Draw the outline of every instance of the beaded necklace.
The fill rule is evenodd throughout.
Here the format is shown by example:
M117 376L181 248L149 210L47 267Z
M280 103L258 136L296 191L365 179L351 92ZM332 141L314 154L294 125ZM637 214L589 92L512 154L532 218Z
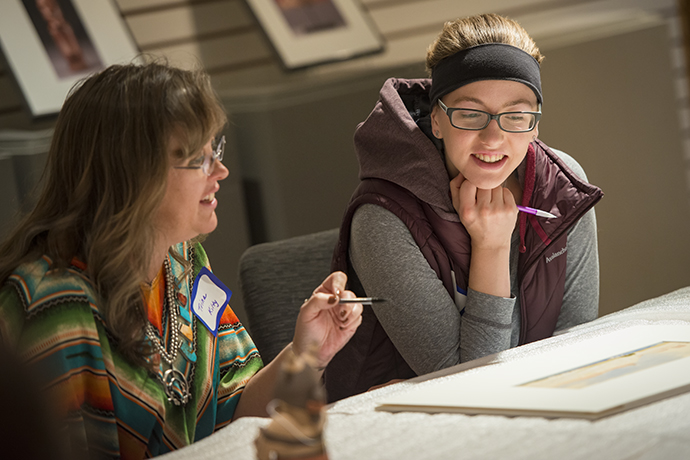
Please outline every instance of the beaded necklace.
M175 281L169 261L167 257L164 261L165 283L166 281L163 311L167 310L169 319L172 338L170 342L170 350L168 350L162 340L156 334L153 325L147 320L146 327L146 334L156 350L170 368L157 375L162 383L169 402L178 405L184 405L190 400L190 386L185 374L174 367L174 363L178 356L180 347L185 345L179 336L180 322L178 315L178 307L175 295ZM187 361L194 363L196 359L192 343L192 348L188 347L191 352L185 351L183 355ZM190 291L191 293L193 280L190 272L189 279ZM186 318L191 321L191 316ZM164 362L160 362L161 368ZM192 262L190 253L190 263Z

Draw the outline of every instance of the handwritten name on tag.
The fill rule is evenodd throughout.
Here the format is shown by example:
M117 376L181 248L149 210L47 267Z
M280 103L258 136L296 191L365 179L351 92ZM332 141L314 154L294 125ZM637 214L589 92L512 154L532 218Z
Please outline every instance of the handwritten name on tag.
M204 267L200 271L195 280L192 295L192 312L216 337L220 320L225 309L233 292L225 286L211 271Z

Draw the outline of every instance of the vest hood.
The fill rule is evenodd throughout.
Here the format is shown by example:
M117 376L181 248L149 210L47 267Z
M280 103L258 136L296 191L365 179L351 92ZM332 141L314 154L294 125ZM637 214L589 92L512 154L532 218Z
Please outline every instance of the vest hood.
M429 100L429 90L431 86L431 79L402 79L390 78L383 84L378 102L366 120L357 127L354 138L355 148L360 167L359 180L375 178L389 181L406 189L433 208L442 218L452 221L460 221L453 207L448 185L450 181L440 149L441 143L435 144L431 134Z

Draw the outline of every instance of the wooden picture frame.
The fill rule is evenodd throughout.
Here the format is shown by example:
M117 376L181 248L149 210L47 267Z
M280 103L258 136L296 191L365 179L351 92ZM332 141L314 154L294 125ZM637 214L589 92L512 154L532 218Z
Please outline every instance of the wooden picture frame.
M117 7L112 0L0 0L2 11L0 15L0 42L5 57L23 94L32 115L38 117L58 113L70 89L77 81L94 72L116 63L132 61L138 54L139 50Z
M367 54L379 52L384 49L383 39L375 28L369 17L356 0L246 0L249 6L261 25L280 58L285 68L291 70L328 62L345 60Z

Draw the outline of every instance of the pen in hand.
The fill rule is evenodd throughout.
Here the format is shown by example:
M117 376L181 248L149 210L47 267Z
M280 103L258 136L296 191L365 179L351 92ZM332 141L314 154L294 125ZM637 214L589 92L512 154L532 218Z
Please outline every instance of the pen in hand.
M353 303L360 303L364 305L370 305L373 303L384 302L387 300L382 298L372 297L363 297L359 298L347 298L349 299L341 298L338 302L342 304Z
M541 210L529 207L523 206L518 205L517 207L519 211L535 215L539 217L552 218L558 218L555 215L546 211Z

